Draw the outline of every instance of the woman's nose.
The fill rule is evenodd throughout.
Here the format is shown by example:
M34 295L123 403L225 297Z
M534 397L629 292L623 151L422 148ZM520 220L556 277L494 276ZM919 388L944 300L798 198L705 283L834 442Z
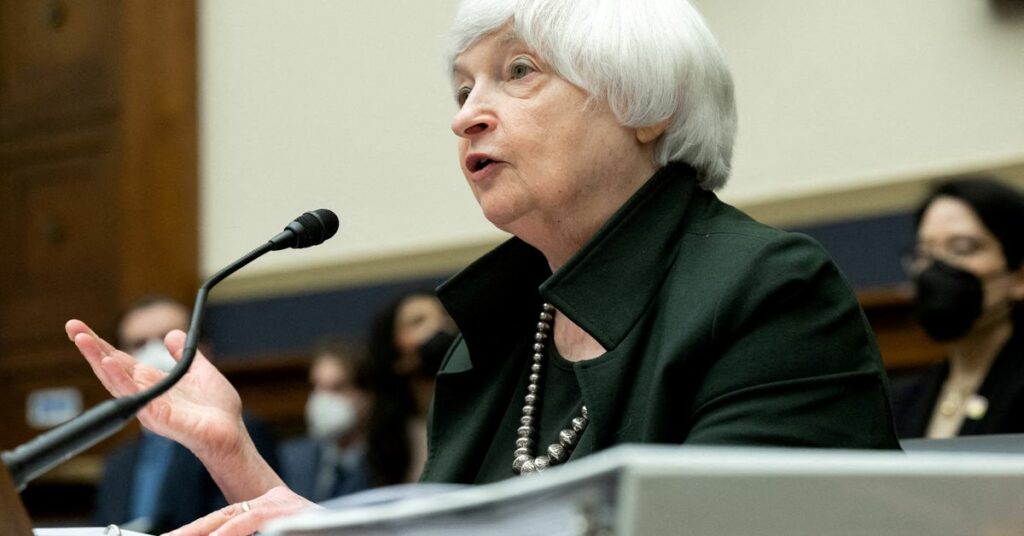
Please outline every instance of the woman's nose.
M468 137L483 133L494 128L496 121L493 109L479 94L471 92L456 114L451 125L453 132L459 137Z

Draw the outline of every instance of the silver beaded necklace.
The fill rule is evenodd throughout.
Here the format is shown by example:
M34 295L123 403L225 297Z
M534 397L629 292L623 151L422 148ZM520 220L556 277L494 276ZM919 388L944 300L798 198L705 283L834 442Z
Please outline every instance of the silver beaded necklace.
M534 426L539 398L539 383L546 342L550 336L554 307L548 303L543 303L533 345L533 357L523 412L517 432L512 466L514 473L523 475L543 471L548 467L567 460L589 422L588 410L583 404L580 415L572 419L570 427L563 429L559 432L558 442L547 445L546 454L534 456L535 437L538 433Z

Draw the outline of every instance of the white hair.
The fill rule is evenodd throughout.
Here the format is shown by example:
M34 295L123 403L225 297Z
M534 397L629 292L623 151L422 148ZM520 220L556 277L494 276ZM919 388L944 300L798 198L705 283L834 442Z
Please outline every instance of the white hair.
M653 125L670 118L670 124L655 146L655 163L660 167L679 160L697 168L699 185L709 191L722 187L728 178L737 122L732 80L722 52L698 11L686 0L462 0L449 35L448 65L478 40L510 22L515 35L540 56L563 78L606 103L622 125L634 128Z

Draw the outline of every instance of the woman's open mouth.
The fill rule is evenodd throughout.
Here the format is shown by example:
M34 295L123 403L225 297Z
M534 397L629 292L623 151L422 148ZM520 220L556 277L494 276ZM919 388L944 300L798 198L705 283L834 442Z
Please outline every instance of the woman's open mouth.
M485 154L475 153L470 155L466 159L465 166L473 180L480 180L489 174L491 170L495 168L498 164L502 163L502 161L495 159Z
M483 158L474 162L473 169L471 169L475 172L484 168L493 162L493 160L487 158Z

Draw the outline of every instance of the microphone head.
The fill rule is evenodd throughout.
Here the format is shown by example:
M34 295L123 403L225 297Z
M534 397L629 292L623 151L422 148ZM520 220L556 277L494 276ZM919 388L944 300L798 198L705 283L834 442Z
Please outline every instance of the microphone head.
M327 209L317 209L303 214L287 225L283 231L271 239L274 251L290 247L297 248L304 248L317 245L334 236L339 228L339 221L337 216L331 211Z

